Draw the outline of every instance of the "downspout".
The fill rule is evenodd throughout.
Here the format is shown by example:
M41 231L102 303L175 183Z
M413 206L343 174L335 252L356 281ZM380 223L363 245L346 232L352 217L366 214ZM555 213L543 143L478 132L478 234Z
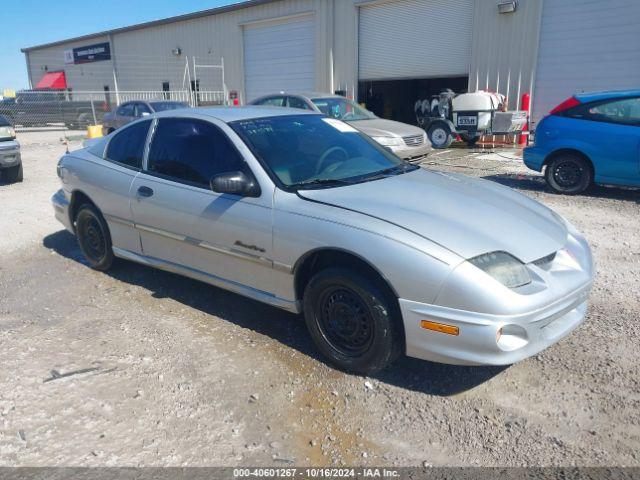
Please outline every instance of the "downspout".
M29 85L29 89L31 90L33 89L32 76L30 61L29 56L29 51L24 51L28 78Z
M115 48L113 40L113 35L108 33L108 39L110 46L111 55L112 71L114 86L116 97L116 105L120 105L120 101L118 84L117 79L117 69Z

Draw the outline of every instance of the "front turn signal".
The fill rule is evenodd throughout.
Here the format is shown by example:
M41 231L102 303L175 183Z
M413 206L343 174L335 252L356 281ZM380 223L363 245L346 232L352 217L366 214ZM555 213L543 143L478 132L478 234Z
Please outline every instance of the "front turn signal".
M459 334L459 328L455 326L445 324L427 320L421 320L421 328L451 335L458 336Z

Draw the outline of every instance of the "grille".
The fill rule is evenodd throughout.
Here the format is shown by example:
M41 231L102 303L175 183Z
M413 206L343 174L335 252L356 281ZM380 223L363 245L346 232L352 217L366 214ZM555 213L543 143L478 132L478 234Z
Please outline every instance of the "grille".
M407 136L403 137L403 139L406 145L410 147L414 147L422 145L424 142L424 135L415 135L411 136Z

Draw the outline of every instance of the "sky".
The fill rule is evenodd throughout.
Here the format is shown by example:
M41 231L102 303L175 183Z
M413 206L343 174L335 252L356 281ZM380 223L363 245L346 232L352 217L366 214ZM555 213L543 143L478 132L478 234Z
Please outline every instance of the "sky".
M116 0L102 1L80 0L1 0L0 17L2 21L2 32L0 44L0 96L5 88L15 89L28 88L28 83L25 58L21 48L42 44L111 29L235 3L241 0Z

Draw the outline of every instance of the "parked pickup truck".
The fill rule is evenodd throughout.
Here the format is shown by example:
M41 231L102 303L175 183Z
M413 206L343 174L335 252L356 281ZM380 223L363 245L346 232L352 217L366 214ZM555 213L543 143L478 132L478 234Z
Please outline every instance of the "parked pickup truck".
M93 101L93 110L91 100L74 100L71 93L62 91L23 91L17 93L15 98L6 98L0 101L0 115L4 115L13 125L26 127L43 126L54 124L62 124L70 128L84 128L94 122L93 112L95 109L96 121L100 122L104 114L109 108L107 102L98 100Z

